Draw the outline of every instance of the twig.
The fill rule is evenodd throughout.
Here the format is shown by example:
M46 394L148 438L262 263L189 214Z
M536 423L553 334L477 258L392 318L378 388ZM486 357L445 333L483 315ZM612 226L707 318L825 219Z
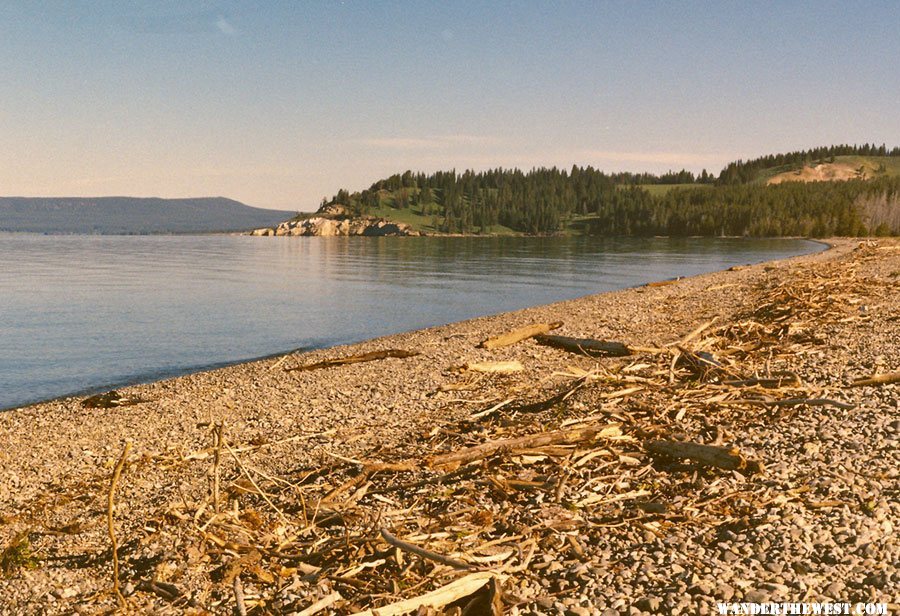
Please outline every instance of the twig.
M470 415L470 419L479 419L490 415L494 413L508 404L514 401L514 398L509 398L485 410Z
M851 409L855 408L855 404L838 401L830 399L820 398L813 399L809 398L793 398L766 402L765 403L766 406L796 406L800 405L817 406L833 406L842 409Z
M235 575L233 582L233 590L236 603L236 611L239 616L247 616L247 609L245 603L244 594L240 575Z
M675 343L671 343L666 346L679 345L684 345L691 341L712 325L713 325L716 320L716 317L713 318L703 323L684 337L680 341Z
M292 355L293 355L293 352L284 355L280 358L271 366L269 368L270 371L275 369L281 365L286 359Z
M221 450L223 441L224 425L221 423L217 423L213 431L214 439L213 481L213 489L214 511L217 515L221 512L220 507L220 472Z
M123 609L126 605L126 601L120 590L119 574L118 544L115 532L114 519L114 496L118 481L122 472L131 448L131 442L126 442L122 453L114 469L111 479L108 494L108 499L107 516L109 537L112 545L113 575L113 591L115 595L119 606Z
M621 435L621 429L619 424L610 424L601 426L596 425L552 432L548 432L508 439L492 441L473 447L432 457L426 461L430 468L452 467L482 459L495 454L507 452L519 449L529 449L538 448L550 445L573 444L594 439Z
M467 570L477 570L478 568L471 565L437 553L399 539L383 528L380 531L382 538L391 545L397 548L419 556L423 558L449 566L456 569Z
M296 616L311 616L333 605L334 603L343 599L342 595L336 591L327 595L299 612L296 613Z
M388 358L405 358L417 356L420 352L413 352L400 349L389 349L387 350L370 352L341 358L326 360L306 365L285 369L286 372L297 371L307 371L338 366L356 363L368 362Z
M237 455L228 444L227 442L223 440L222 444L228 451L239 467L246 478L267 503L277 512L282 519L286 518L285 514L272 502L265 491L263 491L243 464Z

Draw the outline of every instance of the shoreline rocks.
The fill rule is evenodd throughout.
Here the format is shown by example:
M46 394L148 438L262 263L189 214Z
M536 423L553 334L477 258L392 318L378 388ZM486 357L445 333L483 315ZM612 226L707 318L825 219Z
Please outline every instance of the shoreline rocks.
M371 217L345 217L316 216L306 219L285 221L272 228L264 228L256 229L250 232L250 236L320 236L324 237L339 236L418 236L422 234L415 230L408 224L389 221L383 218Z

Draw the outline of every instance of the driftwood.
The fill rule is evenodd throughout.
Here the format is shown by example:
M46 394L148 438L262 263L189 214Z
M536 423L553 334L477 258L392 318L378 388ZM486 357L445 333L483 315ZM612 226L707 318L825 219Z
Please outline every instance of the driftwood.
M492 441L476 446L458 451L431 457L426 461L429 468L455 467L485 458L492 455L523 449L533 449L550 445L573 444L598 438L622 435L619 423L600 426L590 426L537 434L514 438Z
M342 600L343 598L339 592L332 592L303 610L296 613L296 616L312 616L332 606L336 602Z
M153 580L143 580L136 585L139 590L152 593L170 603L185 602L185 595L178 587L170 583Z
M440 608L456 602L470 596L479 591L493 579L500 578L497 573L485 571L472 573L445 586L415 598L404 600L385 606L355 613L351 616L402 616L423 607Z
M626 356L632 354L632 350L623 343L584 338L577 338L555 335L542 334L535 337L536 341L541 344L558 348L574 353L592 356Z
M855 387L862 386L867 386L888 384L900 382L900 372L896 372L892 373L877 374L866 378L857 379L852 382L851 386Z
M386 542L394 547L419 556L423 558L449 566L456 569L467 570L476 570L478 567L426 549L414 544L401 540L393 535L385 529L381 529L380 533L382 537Z
M736 387L744 387L759 386L769 388L779 388L791 385L800 385L801 383L799 376L792 372L786 372L782 374L774 377L757 377L745 379L731 380L724 380L721 384Z
M334 359L325 360L311 364L285 369L286 372L297 371L308 371L350 364L366 362L390 358L406 358L416 356L420 354L419 352L409 351L398 349L387 349L389 350L376 351Z
M115 389L110 391L88 397L81 402L81 406L85 408L112 408L135 405L141 403L150 401L147 399L136 397L131 397L122 395Z
M661 287L670 285L678 282L682 279L680 277L678 278L670 279L666 280L649 282L644 286L653 288L656 287Z
M812 406L834 406L834 407L847 410L855 408L855 404L824 398L792 398L765 402L766 406L786 407L803 405Z
M552 323L540 323L527 326L513 330L498 336L487 339L480 344L481 347L487 349L494 349L512 345L521 341L534 337L538 335L547 333L562 326L562 322L554 322Z
M476 362L468 363L463 366L463 370L467 371L485 373L510 374L524 370L523 365L518 361L502 361L500 362Z
M658 440L648 443L646 448L649 453L679 459L689 459L706 466L711 466L728 470L736 470L748 474L759 473L763 471L763 466L761 462L745 458L737 448L732 448L688 442Z

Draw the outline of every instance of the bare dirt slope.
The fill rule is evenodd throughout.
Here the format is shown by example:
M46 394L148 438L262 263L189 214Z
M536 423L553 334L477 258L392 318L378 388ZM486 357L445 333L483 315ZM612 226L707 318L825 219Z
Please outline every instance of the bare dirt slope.
M810 182L833 181L844 181L854 179L870 179L873 175L871 169L846 163L835 162L837 163L822 163L812 166L807 165L798 170L781 173L774 176L766 182L770 185L779 184L785 182Z

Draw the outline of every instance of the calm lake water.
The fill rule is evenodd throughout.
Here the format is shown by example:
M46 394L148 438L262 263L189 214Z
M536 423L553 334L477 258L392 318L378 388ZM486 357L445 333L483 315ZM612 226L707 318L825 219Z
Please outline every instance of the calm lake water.
M300 348L328 346L636 285L651 281L821 250L820 244L795 240L543 238L265 238L229 236L51 236L0 233L0 410L63 395L153 380Z

